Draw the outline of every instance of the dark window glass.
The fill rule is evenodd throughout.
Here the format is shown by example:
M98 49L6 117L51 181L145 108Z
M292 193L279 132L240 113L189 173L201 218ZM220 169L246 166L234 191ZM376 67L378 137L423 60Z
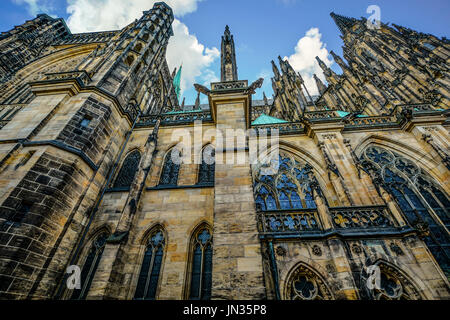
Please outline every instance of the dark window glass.
M420 168L415 165L412 161L408 160L393 152L388 151L378 147L369 147L365 152L365 156L379 166L378 174L382 177L386 188L393 196L410 224L414 226L420 223L425 223L429 229L429 235L425 237L424 241L439 264L445 273L450 277L450 238L448 234L449 226L448 206L449 202L448 197L427 178ZM365 161L363 154L362 164L368 167L369 163ZM432 210L440 218L438 219L432 214Z
M120 170L115 181L113 188L129 188L133 181L141 159L141 155L139 151L135 150L126 157Z
M311 180L311 168L308 164L304 165L286 156L279 156L279 169L277 173L273 175L264 175L261 170L255 181L257 185L255 198L257 203L261 204L262 211L303 209L304 208L315 209L316 205L312 193L310 186ZM274 191L268 191L269 189Z
M160 185L165 186L176 186L178 182L178 177L180 166L180 164L175 163L172 159L172 154L177 153L178 153L178 158L181 159L181 153L176 149L172 149L172 151L167 154L166 157L162 171L162 173L160 179Z
M80 124L80 127L85 128L87 128L89 125L91 121L91 118L90 118L84 117L86 118L83 118Z
M158 229L152 233L146 248L142 265L135 294L135 299L155 300L156 293L158 286L159 278L164 251L165 242L163 232Z
M196 233L193 245L191 279L189 300L209 300L211 297L212 275L212 239L210 231L206 228L202 228L199 232Z
M212 146L206 146L202 154L202 162L199 168L198 181L199 184L209 184L214 183L215 173L215 163L211 161L214 159L207 159L207 155L211 155L211 158L214 158L215 154L215 150L212 149Z
M25 217L29 212L31 209L33 204L30 202L26 201L22 201L18 208L17 207L16 211L11 218L10 221L16 223L21 223Z
M74 289L72 294L71 299L76 300L84 300L88 293L97 268L99 264L104 248L108 234L106 233L102 233L97 237L92 246L86 259L81 272L81 289Z

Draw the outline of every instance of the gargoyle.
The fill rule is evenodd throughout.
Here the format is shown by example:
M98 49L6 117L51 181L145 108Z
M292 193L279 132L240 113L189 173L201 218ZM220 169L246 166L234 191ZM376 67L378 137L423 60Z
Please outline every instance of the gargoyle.
M259 79L252 83L248 88L246 92L246 94L254 94L256 93L255 90L262 87L264 80L263 78L259 78Z
M204 86L203 86L199 84L194 84L195 89L197 92L205 94L205 95L209 96L210 92L210 90Z

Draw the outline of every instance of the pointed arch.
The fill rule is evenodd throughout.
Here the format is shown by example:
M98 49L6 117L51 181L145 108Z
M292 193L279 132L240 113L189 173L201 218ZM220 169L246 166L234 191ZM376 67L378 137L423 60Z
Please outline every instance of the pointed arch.
M213 236L212 228L208 222L201 222L194 230L191 235L189 247L189 252L187 273L185 291L185 298L191 300L207 300L211 299L212 277Z
M284 300L333 300L334 298L332 292L323 277L309 265L303 262L300 262L292 268L287 277L284 294Z
M422 300L423 298L412 278L408 276L405 272L395 265L383 259L380 259L373 264L379 268L380 276L379 286L375 286L372 290L369 290L369 298L376 300Z
M423 231L425 243L445 274L450 276L450 197L425 171L412 160L386 148L374 145L369 145L363 151L359 160L362 167L371 177L375 185L381 186L392 195L410 225Z
M181 159L181 151L175 147L171 147L166 153L163 159L163 165L161 171L159 183L160 186L176 186L178 183L178 179L180 167L180 164L173 161L173 156L172 158L173 153L177 152L178 159Z
M141 159L141 153L138 149L134 149L128 153L123 162L120 170L116 178L114 183L113 188L129 188L133 181Z
M284 146L280 146L278 157L278 169L271 175L264 174L262 165L256 165L253 169L253 178L256 204L260 206L262 211L282 210L303 209L316 209L317 207L314 200L312 183L316 183L317 188L321 190L326 190L326 188L319 188L320 184L317 179L312 166L306 161ZM270 156L272 150L268 153Z
M286 152L290 154L300 162L306 163L312 167L312 170L317 181L323 194L325 199L331 203L331 200L336 198L336 194L327 186L330 182L327 178L328 174L326 169L326 165L322 161L322 159L319 159L306 149L286 141L280 140L278 146L272 147L269 146L267 154L271 155L274 150L278 147L280 152Z
M436 161L432 156L423 149L419 148L415 148L405 143L401 142L401 140L394 140L387 137L375 134L371 134L358 142L354 150L357 157L360 158L364 151L371 145L388 149L396 152L403 156L413 160L431 176L440 183L441 187L445 189L447 193L450 192L450 187L446 187L446 181L442 181L442 173L435 169L440 166L440 162Z
M141 266L135 291L134 295L134 299L139 300L155 300L158 292L161 272L162 267L165 254L165 250L167 242L167 234L164 228L161 224L156 224L148 230L145 234L144 240L145 250L143 254Z
M87 248L89 248L86 257L84 258L83 267L81 271L81 289L74 289L71 295L71 300L83 300L86 298L102 256L106 244L106 240L109 236L110 232L108 228L102 227L97 230L93 235L88 243Z
M197 184L214 184L215 178L215 147L211 144L207 144L202 148L201 157L201 162L199 166L197 180Z

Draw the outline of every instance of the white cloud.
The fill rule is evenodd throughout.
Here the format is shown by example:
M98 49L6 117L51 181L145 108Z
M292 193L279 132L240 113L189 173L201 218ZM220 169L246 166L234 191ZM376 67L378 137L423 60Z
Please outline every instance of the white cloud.
M46 13L50 11L49 2L45 0L13 0L13 2L19 5L24 5L24 3L27 7L27 10L30 15L35 16L40 13Z
M199 43L196 37L189 33L187 26L178 20L176 18L173 24L174 35L169 41L167 53L167 59L168 63L171 68L183 64L181 86L182 92L192 86L196 80L204 84L208 84L219 80L215 73L210 69L207 68L221 55L218 49L214 47L210 49Z
M70 15L67 22L69 27L73 33L99 31L120 29L135 20L141 17L143 11L151 9L155 3L160 1L149 0L68 0L68 6L67 11ZM176 67L183 63L183 67L181 83L182 92L191 87L197 81L202 83L212 80L216 81L218 79L214 72L208 68L220 55L219 49L215 48L207 48L198 41L195 35L190 34L187 26L177 19L175 19L172 26L174 31L174 35L169 42L167 56L167 60L171 71ZM203 0L167 0L165 1L172 9L175 16L180 17L186 14L193 12L197 9L197 3Z
M329 59L329 53L326 48L326 44L321 41L322 34L320 33L318 28L312 28L306 32L305 36L299 40L295 48L295 53L288 57L283 58L287 59L296 72L300 72L311 95L315 95L319 93L313 76L314 72L325 84L325 77L322 70L315 59L317 55L329 68L333 63L333 61Z
M155 0L67 0L68 4L67 11L70 15L67 23L73 32L79 32L98 31L120 29L133 21L141 17L143 11L151 9L155 3L161 1ZM175 16L180 17L188 13L196 11L198 2L203 0L168 0L164 1L172 8ZM29 1L37 1L35 0L26 0Z

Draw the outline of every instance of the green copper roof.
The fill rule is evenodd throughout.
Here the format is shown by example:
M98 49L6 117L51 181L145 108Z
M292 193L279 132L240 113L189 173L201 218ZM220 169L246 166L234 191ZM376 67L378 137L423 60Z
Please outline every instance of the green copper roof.
M252 122L252 125L259 125L274 124L283 123L287 123L287 121L283 120L273 117L267 115L263 113L262 112L261 116Z
M342 118L343 118L351 113L348 112L342 111L337 111L338 115ZM368 117L367 115L358 115L357 118L363 118Z
M178 69L177 73L174 78L173 81L174 88L177 95L178 100L180 99L181 85L181 76L182 66L180 66L179 71Z

